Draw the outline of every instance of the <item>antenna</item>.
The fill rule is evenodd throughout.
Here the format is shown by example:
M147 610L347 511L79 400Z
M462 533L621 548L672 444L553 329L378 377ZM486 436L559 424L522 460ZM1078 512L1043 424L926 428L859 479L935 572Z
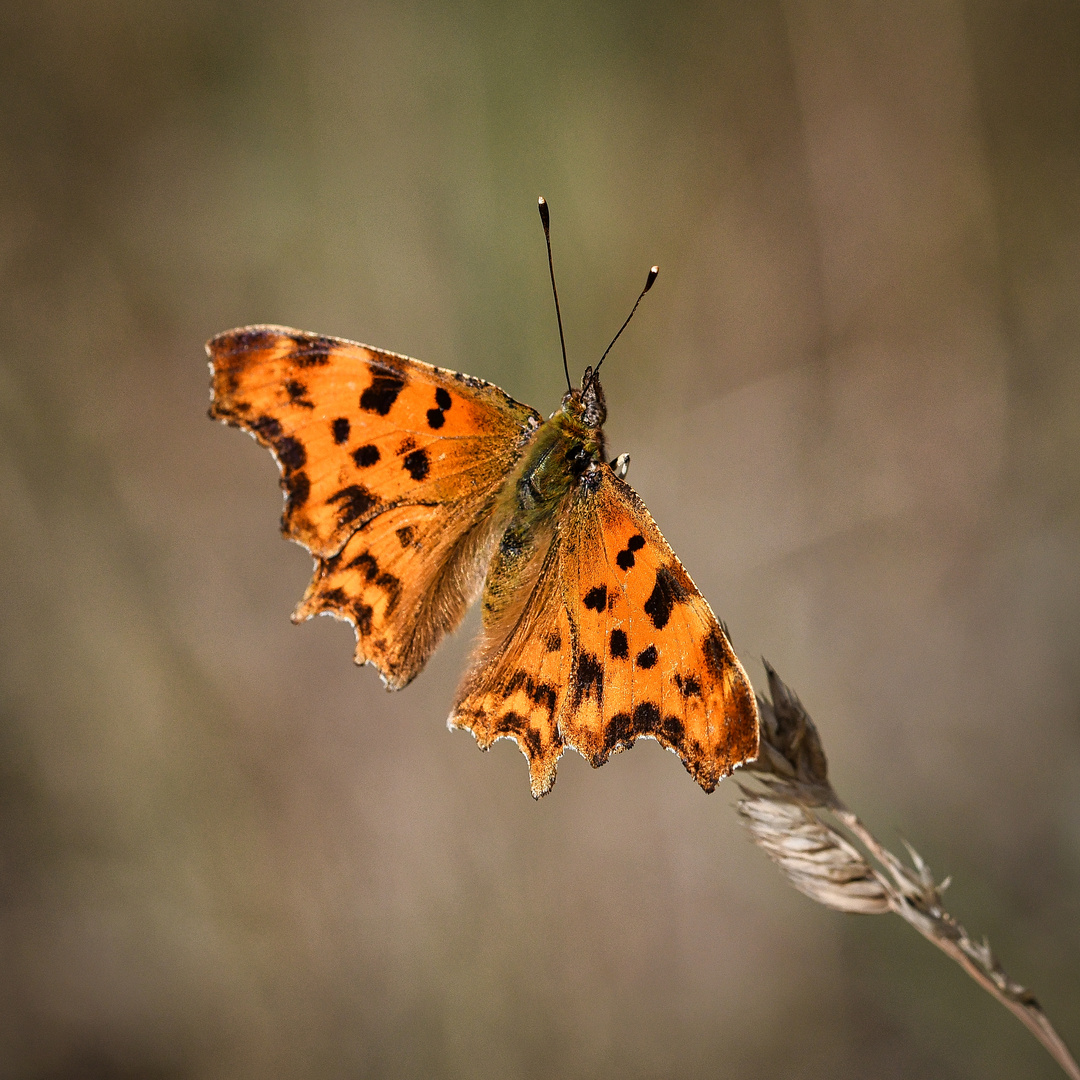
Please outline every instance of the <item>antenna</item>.
M629 323L642 299L652 286L657 278L659 268L655 264L650 270L644 287L638 297L630 313L611 342L593 371L592 377L594 380L601 365L620 335Z
M568 368L562 322L554 275L550 239L550 216L547 202L541 195L538 200L538 207L545 235L550 274L560 336L560 341L568 391L572 389Z

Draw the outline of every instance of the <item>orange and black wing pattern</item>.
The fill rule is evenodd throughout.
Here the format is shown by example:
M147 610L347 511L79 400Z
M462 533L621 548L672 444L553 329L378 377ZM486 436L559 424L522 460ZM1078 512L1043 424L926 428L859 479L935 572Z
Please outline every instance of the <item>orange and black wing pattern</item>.
M464 680L448 722L451 727L471 729L481 749L486 750L499 738L514 738L529 761L532 795L537 798L549 791L555 780L557 763L566 746L559 723L567 708L568 689L573 669L573 638L569 616L561 597L559 566L559 541L557 536L550 546L535 586L505 642L494 644L481 641L477 658Z
M272 326L252 326L221 333L207 344L213 382L210 416L246 430L274 453L285 498L282 533L306 547L316 559L315 574L294 620L325 612L349 619L357 630L356 660L376 665L390 688L402 687L416 675L444 634L456 626L480 587L493 527L491 514L499 490L540 420L537 413L484 381L348 341Z
M542 796L554 782L556 763L565 745L575 748L595 766L646 736L675 751L703 790L712 791L720 779L758 753L758 716L752 689L724 631L634 491L604 465L586 475L565 509L532 595L504 644L486 650L463 684L450 723L473 730L482 748L505 736L516 740L529 761L533 794Z

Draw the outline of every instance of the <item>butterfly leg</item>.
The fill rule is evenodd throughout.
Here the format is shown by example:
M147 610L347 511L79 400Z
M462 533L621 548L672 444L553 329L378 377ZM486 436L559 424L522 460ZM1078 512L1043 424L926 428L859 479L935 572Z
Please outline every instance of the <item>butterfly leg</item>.
M625 479L628 472L630 461L630 453L622 453L610 462L610 466L619 479Z

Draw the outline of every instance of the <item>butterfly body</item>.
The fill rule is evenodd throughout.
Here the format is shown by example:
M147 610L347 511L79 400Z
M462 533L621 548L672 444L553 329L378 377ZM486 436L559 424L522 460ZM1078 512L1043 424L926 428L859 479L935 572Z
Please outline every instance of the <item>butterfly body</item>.
M757 754L757 714L753 693L726 635L635 493L605 461L605 402L599 380L591 370L547 421L487 382L351 342L270 325L231 330L208 343L213 383L211 416L246 430L276 454L285 495L282 530L315 557L315 573L293 620L325 612L352 622L357 636L356 661L375 665L391 690L411 682L445 634L457 627L470 603L482 594L483 630L469 671L459 690L449 724L471 729L484 750L499 738L514 738L528 759L534 796L549 790L564 747L577 748L594 766L646 736L675 751L704 790Z
M506 523L486 575L482 609L485 627L494 626L516 599L522 597L531 569L550 543L552 529L561 516L563 506L584 473L603 465L605 444L602 426L606 416L603 393L598 379L592 381L587 371L581 389L568 391L557 411L537 429L524 451L519 464L507 480L500 494L497 521Z

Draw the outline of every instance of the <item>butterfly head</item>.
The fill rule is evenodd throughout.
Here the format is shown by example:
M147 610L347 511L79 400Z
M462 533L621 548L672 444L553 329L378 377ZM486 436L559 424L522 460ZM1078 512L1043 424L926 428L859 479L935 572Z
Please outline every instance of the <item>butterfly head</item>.
M573 389L564 394L562 402L563 409L590 430L600 431L606 419L606 402L596 369L587 366L583 375L580 389Z

